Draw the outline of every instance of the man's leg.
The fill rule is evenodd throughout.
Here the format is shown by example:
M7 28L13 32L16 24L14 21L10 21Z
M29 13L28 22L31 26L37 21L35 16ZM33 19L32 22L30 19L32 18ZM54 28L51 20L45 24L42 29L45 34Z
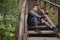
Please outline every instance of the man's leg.
M47 27L51 28L51 25L46 21L43 23L48 26Z
M48 21L45 21L44 19L40 19L42 20L42 24L43 22L47 27L52 28Z
M33 22L34 26L38 26L39 22L37 18L35 17L33 17Z
M33 22L34 26L37 27L40 21L37 21L39 20L35 17L32 19L34 19ZM40 30L39 29L35 29L36 32L40 32Z
M46 25L54 31L56 31L54 32L58 31L58 29L55 25L55 27L51 27L51 26L48 22L44 22Z

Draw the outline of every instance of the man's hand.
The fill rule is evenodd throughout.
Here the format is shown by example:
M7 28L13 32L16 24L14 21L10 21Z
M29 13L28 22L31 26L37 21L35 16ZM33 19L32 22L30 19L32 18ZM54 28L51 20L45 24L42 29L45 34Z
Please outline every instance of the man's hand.
M42 19L41 18L42 22L43 23L46 21Z

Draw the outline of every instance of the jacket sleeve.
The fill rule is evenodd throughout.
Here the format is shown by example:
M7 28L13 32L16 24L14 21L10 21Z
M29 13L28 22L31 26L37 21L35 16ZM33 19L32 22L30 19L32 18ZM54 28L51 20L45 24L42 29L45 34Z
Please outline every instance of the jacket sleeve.
M37 13L33 11L30 11L30 15L41 18L41 16Z

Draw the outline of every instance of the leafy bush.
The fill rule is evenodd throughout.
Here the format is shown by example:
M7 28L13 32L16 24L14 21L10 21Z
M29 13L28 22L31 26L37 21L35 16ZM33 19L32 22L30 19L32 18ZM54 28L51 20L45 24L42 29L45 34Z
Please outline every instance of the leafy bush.
M1 3L0 4L1 5L0 10L1 8L0 15L0 40L15 40L16 38L16 34L18 33L19 23L20 18L19 7L18 0L0 0Z

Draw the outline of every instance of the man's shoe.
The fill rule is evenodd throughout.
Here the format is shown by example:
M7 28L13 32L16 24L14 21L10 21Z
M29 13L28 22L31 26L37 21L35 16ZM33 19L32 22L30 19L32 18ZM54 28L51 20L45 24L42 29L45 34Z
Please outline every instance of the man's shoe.
M58 30L58 27L54 27L53 30L55 32L59 31Z

